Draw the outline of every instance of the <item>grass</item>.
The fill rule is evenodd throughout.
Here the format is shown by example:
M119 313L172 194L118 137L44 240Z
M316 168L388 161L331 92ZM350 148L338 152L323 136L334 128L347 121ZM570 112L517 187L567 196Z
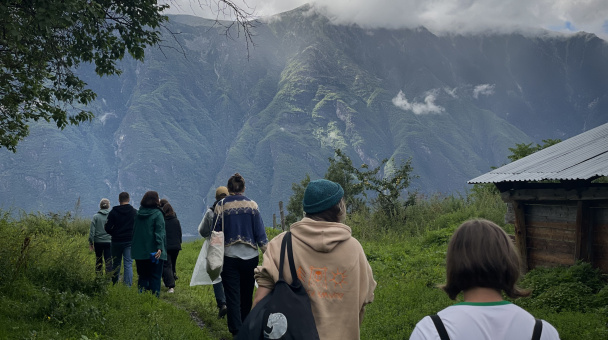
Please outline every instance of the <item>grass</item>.
M177 262L178 279L174 295L162 288L160 300L149 294L137 294L137 289L111 285L107 279L94 274L94 255L87 250L88 221L58 214L42 215L23 215L15 220L0 210L0 285L0 338L15 339L231 339L224 319L219 320L212 286L188 286L203 240L184 243ZM407 339L417 322L426 315L432 314L454 303L436 286L444 281L446 244L456 227L465 219L479 217L491 219L501 225L505 205L491 192L479 190L465 197L441 196L419 197L415 205L396 209L392 219L370 211L351 214L347 222L365 249L377 283L374 302L367 306L361 332L361 339ZM562 339L608 339L608 287L605 276L584 262L571 267L532 270L522 281L523 286L534 290L532 296L514 302L537 316L551 322L558 330ZM281 231L268 229L269 239Z

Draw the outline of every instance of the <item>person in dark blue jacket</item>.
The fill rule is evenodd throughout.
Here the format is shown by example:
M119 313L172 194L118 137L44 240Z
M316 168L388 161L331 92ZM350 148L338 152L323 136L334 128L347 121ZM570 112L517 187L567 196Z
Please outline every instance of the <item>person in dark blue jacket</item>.
M216 222L214 227L215 231L224 231L224 244L225 248L223 269L221 275L228 310L227 317L229 331L234 335L238 333L243 321L251 310L254 285L254 269L258 266L259 256L258 248L265 252L268 240L257 203L244 196L245 186L245 179L237 172L228 181L227 187L230 195L215 205Z
M113 260L113 275L112 280L115 285L118 282L121 269L121 262L124 262L124 270L123 283L131 288L133 275L132 264L131 249L133 234L133 229L134 219L137 213L136 209L130 205L130 195L126 192L119 193L119 205L113 207L109 214L105 226L105 230L111 237L111 253Z

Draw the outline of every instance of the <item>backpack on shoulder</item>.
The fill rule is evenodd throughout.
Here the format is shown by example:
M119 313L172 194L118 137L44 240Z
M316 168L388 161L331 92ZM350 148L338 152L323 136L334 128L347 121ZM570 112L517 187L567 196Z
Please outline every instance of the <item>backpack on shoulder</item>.
M240 340L267 339L299 339L314 340L319 338L307 291L300 281L297 275L293 258L291 237L291 233L287 232L282 240L279 270L279 279L276 283L274 289L255 306L244 321L236 339ZM291 275L293 281L291 285L284 280L283 273L284 258L286 249Z

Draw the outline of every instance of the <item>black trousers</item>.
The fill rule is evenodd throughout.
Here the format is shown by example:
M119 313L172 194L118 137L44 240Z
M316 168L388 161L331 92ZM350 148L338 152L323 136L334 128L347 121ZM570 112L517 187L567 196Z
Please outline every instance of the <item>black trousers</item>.
M159 263L153 263L149 260L135 260L138 277L138 287L140 292L150 291L158 297L160 293L161 279L164 261L165 260L159 260Z
M103 264L105 261L105 272L110 273L113 268L112 264L111 247L111 243L107 242L108 243L102 243L94 242L94 249L96 257L96 265L95 269L97 273L102 273Z
M178 256L180 249L173 249L171 250L167 250L167 259L164 264L162 277L164 285L168 288L175 288L176 264L176 260Z
M254 276L254 270L258 264L259 259L257 255L255 258L246 260L228 257L224 257L224 263L221 275L223 285L226 298L226 304L228 309L227 316L227 320L229 331L235 336L241 327L243 321L249 313L252 307L252 301L255 281Z

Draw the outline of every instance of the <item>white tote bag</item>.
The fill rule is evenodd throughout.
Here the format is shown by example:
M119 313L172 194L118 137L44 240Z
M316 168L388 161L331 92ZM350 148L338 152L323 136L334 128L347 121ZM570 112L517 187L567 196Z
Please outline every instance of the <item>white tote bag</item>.
M220 210L217 215L219 219L221 215L222 223L222 230L218 232L212 230L209 240L209 247L207 251L207 265L206 269L209 276L212 280L217 279L220 275L223 266L224 252L224 228L223 205L223 201L221 201L222 205ZM217 222L213 225L217 224Z
M209 239L205 239L198 257L192 276L190 283L190 286L203 285L209 285L221 282L221 277L218 277L214 280L212 280L206 270L207 264L207 253L209 246Z

